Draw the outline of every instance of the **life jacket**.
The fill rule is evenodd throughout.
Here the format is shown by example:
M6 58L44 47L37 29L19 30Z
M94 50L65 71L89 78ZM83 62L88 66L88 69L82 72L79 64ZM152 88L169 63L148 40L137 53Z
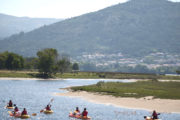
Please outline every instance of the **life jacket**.
M152 117L153 115L153 119L158 119L158 114L155 112L153 112Z
M45 109L50 111L51 109L49 105L46 107L47 108Z
M8 107L12 107L13 105L12 101L11 103L10 101L8 104Z
M21 115L27 115L27 111L25 110L24 109Z
M88 114L88 112L87 111L83 111L82 116L87 116Z
M20 110L16 107L15 106L14 112L18 112Z

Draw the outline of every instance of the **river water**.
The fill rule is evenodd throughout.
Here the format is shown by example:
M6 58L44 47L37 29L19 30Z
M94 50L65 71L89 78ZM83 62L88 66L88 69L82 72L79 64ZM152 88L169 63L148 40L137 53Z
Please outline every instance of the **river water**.
M88 115L92 117L92 120L143 120L143 116L147 116L152 114L149 111L137 109L131 109L116 107L112 105L110 105L98 104L86 101L80 98L67 97L61 96L55 96L54 93L67 92L58 88L63 88L71 86L75 86L84 85L94 84L102 80L88 79L90 80L76 79L67 79L65 80L0 80L0 120L14 120L15 118L9 116L8 113L9 110L5 109L4 107L9 100L11 99L19 108L22 112L23 107L24 109L25 107L30 115L33 113L37 113L37 116L33 116L28 120L74 120L76 119L69 118L68 115L69 111L74 111L74 110L77 105L80 109L82 111L84 107L86 107L89 113ZM161 113L160 118L163 120L180 120L180 114L174 113ZM45 115L47 114L40 113L40 110L44 108L49 102L53 97L54 101L52 103L52 109L54 113L50 115ZM126 80L120 80L118 81L125 82L129 82ZM17 119L15 120L19 120L19 118Z

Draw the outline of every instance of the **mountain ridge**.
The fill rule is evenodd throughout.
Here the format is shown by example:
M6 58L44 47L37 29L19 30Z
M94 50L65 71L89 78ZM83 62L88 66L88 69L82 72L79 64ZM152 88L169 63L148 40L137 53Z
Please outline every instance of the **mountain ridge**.
M47 18L38 18L22 17L18 17L14 16L1 13L0 14L0 38L3 38L8 37L14 34L18 34L20 32L27 32L37 28L44 25L48 25L56 22L61 20L63 19Z
M173 3L168 1L162 0L133 0L128 2L112 6L92 13L86 14L42 27L33 31L23 34L19 34L8 38L0 42L0 51L10 50L23 55L28 56L34 56L38 50L45 48L56 48L59 52L63 52L67 53L71 55L75 55L85 53L101 52L104 53L118 53L120 52L126 55L133 56L141 56L153 52L164 52L177 53L180 49L180 17L179 13L180 9L180 3Z

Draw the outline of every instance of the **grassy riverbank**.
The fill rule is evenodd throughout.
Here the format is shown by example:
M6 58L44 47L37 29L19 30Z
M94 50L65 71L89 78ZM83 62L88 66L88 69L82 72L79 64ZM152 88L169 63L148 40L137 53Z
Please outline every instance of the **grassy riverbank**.
M143 74L127 73L110 72L73 72L75 73L71 72L73 73L64 73L62 74L58 73L52 77L55 78L77 78L94 79L156 79L173 80L180 80L180 76L169 76L163 75L147 74ZM0 77L5 77L22 78L39 78L41 77L39 73L36 71L15 71L1 70L0 73Z
M33 74L38 74L38 72L24 71L14 71L4 70L0 70L0 77L5 77L18 78L33 78L35 77L31 75Z
M123 97L135 97L137 98L149 96L154 96L154 98L171 99L180 99L180 82L160 82L153 80L149 81L142 81L130 83L112 82L98 82L97 84L93 85L86 86L72 87L71 89L74 91L79 91L96 92L101 93L99 94L112 95L118 97L118 96Z

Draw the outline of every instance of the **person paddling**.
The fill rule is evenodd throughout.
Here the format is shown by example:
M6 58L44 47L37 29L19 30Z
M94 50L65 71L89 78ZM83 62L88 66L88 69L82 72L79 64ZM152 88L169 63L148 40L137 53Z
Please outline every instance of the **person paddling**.
M156 113L155 109L152 114L152 119L155 120L153 119L158 119L158 115L160 115L160 113Z
M73 114L75 115L79 115L80 113L80 111L78 107L76 107L76 109Z
M40 110L40 114L41 113L45 111L52 111L51 108L51 107L50 103L53 102L54 99L52 98L51 100L45 108L45 109Z
M9 102L7 106L8 107L13 107L13 103L12 100L9 100Z
M14 113L15 116L16 114L19 110L17 106L14 108L13 114Z
M22 115L27 115L27 111L26 108L24 108L21 114Z
M14 112L18 112L19 110L17 106L16 106L14 110Z
M51 105L48 104L45 109L48 111L51 111Z
M84 112L83 110L82 115L83 117L87 117L88 113L89 112L85 109L87 108L84 108Z

